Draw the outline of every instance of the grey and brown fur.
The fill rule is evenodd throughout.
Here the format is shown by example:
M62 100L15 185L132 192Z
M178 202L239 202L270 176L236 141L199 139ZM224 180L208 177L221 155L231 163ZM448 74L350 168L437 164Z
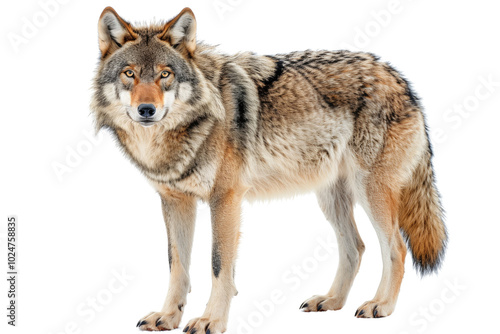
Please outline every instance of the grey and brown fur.
M101 58L95 80L92 106L98 128L108 128L115 135L123 150L159 193L168 234L169 258L171 275L168 293L163 309L149 314L138 322L141 330L168 330L179 326L190 288L189 271L197 201L208 202L212 211L213 245L212 292L203 316L188 321L184 331L203 333L220 333L226 330L231 299L236 293L233 276L239 233L241 202L247 200L284 196L313 191L317 194L319 205L336 233L340 254L339 267L331 288L326 294L312 297L300 306L305 311L337 310L343 307L359 267L365 247L354 222L353 205L360 203L370 218L380 240L383 262L383 275L375 297L358 308L356 317L381 317L390 315L394 310L404 272L406 249L403 234L412 253L416 268L423 274L434 271L439 267L445 248L447 236L431 163L431 151L421 106L406 80L392 67L371 54L345 51L307 51L267 56L245 53L227 55L217 52L213 47L196 42L196 21L191 10L187 8L167 23L141 27L133 26L119 17L113 9L106 7L99 21L99 42ZM155 106L156 112L150 122L143 122L137 108L147 103Z

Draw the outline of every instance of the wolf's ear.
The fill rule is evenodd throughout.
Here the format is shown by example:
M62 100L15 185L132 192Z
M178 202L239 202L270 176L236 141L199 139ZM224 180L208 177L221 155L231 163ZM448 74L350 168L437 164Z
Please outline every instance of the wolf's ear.
M163 31L157 36L162 40L167 42L182 53L186 52L192 56L196 48L196 20L191 8L184 8L177 16L165 24Z
M100 17L98 25L99 46L101 53L101 58L103 59L110 55L118 49L124 44L129 41L135 40L137 38L137 34L133 30L131 25L120 17L112 7L105 8Z

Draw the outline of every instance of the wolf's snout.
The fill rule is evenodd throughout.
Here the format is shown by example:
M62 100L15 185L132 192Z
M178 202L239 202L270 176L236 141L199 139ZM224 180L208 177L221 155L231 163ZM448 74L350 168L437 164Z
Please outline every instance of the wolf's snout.
M138 107L138 112L140 116L144 118L148 118L153 117L156 111L156 109L154 105L152 104L140 104Z

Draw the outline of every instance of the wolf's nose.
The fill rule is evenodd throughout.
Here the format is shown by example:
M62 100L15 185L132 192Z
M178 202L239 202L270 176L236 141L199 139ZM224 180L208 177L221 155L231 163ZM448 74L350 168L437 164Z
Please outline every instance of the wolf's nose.
M155 114L156 110L155 106L152 104L140 104L138 107L138 112L142 117L147 118L151 117Z

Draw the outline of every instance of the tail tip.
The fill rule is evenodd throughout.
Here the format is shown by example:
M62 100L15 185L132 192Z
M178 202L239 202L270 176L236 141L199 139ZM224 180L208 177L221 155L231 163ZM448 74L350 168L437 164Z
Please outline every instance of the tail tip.
M437 274L441 268L443 263L447 247L448 238L448 234L445 229L444 234L441 238L439 247L433 246L429 246L422 249L418 247L417 249L413 248L409 237L403 230L401 232L412 255L413 261L413 266L417 272L421 277L428 275Z
M442 267L447 246L447 239L443 240L441 249L436 253L438 254L431 258L425 257L427 258L418 257L412 251L413 261L413 265L418 274L422 277L429 275L436 274L440 271Z

